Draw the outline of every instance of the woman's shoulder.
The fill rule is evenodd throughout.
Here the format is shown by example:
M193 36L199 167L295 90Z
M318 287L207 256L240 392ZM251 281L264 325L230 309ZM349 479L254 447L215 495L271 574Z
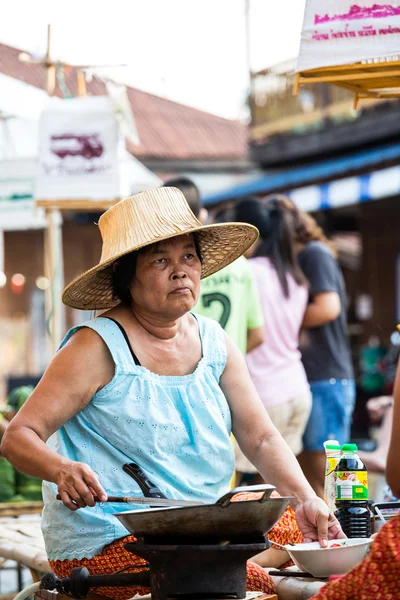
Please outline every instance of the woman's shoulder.
M197 322L198 327L201 335L208 332L213 331L223 331L219 323L213 319L196 313L191 311L190 315L196 320L193 322Z
M86 347L92 347L94 348L103 346L107 330L111 329L113 324L110 319L100 317L85 321L71 328L66 334L60 346L60 349L68 343L79 344Z
M190 313L197 322L202 343L203 349L203 353L209 355L213 354L215 352L220 353L221 351L226 352L225 334L224 330L218 322L211 318L200 315L194 313Z

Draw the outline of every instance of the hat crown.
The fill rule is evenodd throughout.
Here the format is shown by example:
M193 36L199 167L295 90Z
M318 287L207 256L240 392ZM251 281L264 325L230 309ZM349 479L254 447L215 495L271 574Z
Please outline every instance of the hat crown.
M161 187L142 192L119 202L104 213L99 220L99 227L103 242L101 258L100 263L108 260L112 257L154 243L169 236L176 236L197 227L201 224L192 212L182 192L176 188L168 187Z

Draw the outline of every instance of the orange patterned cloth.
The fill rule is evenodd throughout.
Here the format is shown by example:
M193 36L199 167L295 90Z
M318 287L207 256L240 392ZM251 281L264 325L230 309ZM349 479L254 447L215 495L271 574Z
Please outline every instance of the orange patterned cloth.
M114 573L122 569L126 572L137 572L143 570L148 564L145 560L125 550L124 543L135 542L136 538L132 534L105 546L101 553L90 559L82 559L49 561L52 571L59 577L66 577L70 575L72 569L76 567L86 567L91 574L101 574ZM285 544L290 541L297 543L302 539L301 534L297 526L293 510L289 507L277 524L267 535L270 540ZM275 593L275 587L271 578L260 566L248 560L247 565L247 591L260 591L271 594ZM139 587L103 587L96 590L97 594L116 600L127 600L137 594L144 595L150 592L149 588Z
M316 595L311 598L315 600L396 600L400 598L400 514L391 519L380 531L371 547L369 555L358 565L343 577L328 584Z

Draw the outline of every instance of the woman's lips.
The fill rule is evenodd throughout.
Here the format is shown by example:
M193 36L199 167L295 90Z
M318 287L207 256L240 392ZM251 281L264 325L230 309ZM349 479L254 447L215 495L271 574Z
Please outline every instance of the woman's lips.
M178 288L172 291L171 293L174 294L185 294L190 293L190 288L186 287L181 287L183 288Z

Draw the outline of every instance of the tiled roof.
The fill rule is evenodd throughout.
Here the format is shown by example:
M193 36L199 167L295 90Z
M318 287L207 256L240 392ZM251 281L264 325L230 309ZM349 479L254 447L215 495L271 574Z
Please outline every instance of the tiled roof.
M245 126L239 122L222 118L128 86L127 91L135 119L140 139L140 145L128 145L128 149L139 159L198 160L241 160L247 158L247 131ZM44 71L40 66L24 63L19 60L20 50L0 43L0 72L29 84L40 88L44 88ZM108 93L102 81L95 77L87 85L88 95L99 95ZM64 70L65 83L71 94L76 95L76 77L74 68L69 67ZM63 96L57 85L56 95Z

